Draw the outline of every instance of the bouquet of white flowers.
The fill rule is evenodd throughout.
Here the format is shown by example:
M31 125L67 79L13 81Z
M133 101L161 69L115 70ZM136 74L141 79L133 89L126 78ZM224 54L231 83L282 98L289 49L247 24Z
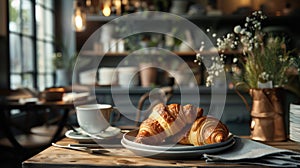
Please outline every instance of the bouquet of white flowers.
M227 34L221 38L216 39L219 56L214 59L223 61L224 57L224 53L228 51L237 50L241 51L241 54L233 59L234 65L238 64L243 66L239 68L233 68L233 78L236 85L243 85L248 88L259 88L259 84L264 83L268 83L270 88L277 87L282 87L287 81L286 73L287 69L293 65L295 59L291 55L291 51L288 51L286 45L286 39L283 37L273 36L262 31L262 21L267 18L261 11L256 11L246 18L244 25L238 25L234 27L233 32ZM208 74L207 83L209 85L214 83L213 78L218 75L217 71L224 70L224 67L207 67ZM200 52L196 56L196 61L201 62L202 57L201 54L203 47L201 47Z

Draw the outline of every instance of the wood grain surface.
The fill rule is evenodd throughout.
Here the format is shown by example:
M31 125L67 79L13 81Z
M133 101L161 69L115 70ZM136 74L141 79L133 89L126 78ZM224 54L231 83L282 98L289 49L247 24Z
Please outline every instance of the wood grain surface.
M126 167L130 166L135 167L244 167L248 165L239 165L209 164L202 160L180 160L180 157L176 160L171 160L155 159L137 156L130 151L122 147L121 144L116 144L111 148L103 148L104 152L103 154L90 154L86 152L67 149L58 148L52 146L43 151L31 158L23 162L23 168L51 168L74 167L78 168L101 167ZM294 142L289 141L285 142L278 142L268 143L275 147L286 149L290 149L300 151L300 144ZM70 144L74 144L79 143L74 140L67 138L65 138L57 142L57 144L65 145Z

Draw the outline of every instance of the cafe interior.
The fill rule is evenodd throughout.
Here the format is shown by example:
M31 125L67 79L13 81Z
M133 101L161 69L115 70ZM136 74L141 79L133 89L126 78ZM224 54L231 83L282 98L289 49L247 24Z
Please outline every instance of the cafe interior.
M52 142L56 142L66 137L66 132L79 128L77 106L88 104L107 104L119 110L110 115L109 124L126 131L138 128L141 122L147 118L144 110L153 108L152 98L163 93L163 101L167 104L177 103L183 105L196 103L204 110L203 114L207 114L210 110L214 111L211 103L218 111L219 103L223 104L219 118L228 128L231 133L238 136L248 136L253 135L251 123L253 116L251 111L254 107L253 94L249 94L249 90L260 88L283 88L284 96L280 101L283 113L284 136L292 137L290 127L290 104L299 102L300 94L300 27L298 22L300 18L300 2L295 0L134 0L0 0L0 49L2 64L0 68L0 121L0 167L22 167L22 162L37 154L50 146ZM220 56L225 58L221 73L226 79L215 80L213 85L208 85L211 76L210 69L205 60L206 55L210 56L215 50L202 54L203 48L199 48L198 31L215 47L220 47L220 41L225 42L227 32L243 35L244 23L254 11L262 11L266 18L260 26L262 32L274 35L284 40L284 54L274 55L267 62L280 58L281 62L289 62L289 58L283 60L287 54L294 62L286 66L283 75L277 79L282 79L284 84L272 81L275 75L282 73L278 62L272 65L276 70L272 72L262 73L256 78L267 79L252 87L248 85L239 87L235 74L247 81L251 76L245 76L246 57L250 47L246 49L237 45L229 50L222 49ZM140 68L143 61L139 59L133 60L129 56L136 58L142 55L150 63L156 62L157 64ZM296 142L300 142L300 125L298 131L293 131ZM185 31L183 24L189 28L193 27L197 31ZM185 24L171 22L174 17ZM254 67L261 66L263 62L254 62ZM155 27L148 24L149 20L154 20ZM177 58L180 62L170 59L164 55ZM263 108L263 103L256 106L256 110ZM127 34L128 30L136 33ZM237 58L244 61L237 63ZM128 28L127 25L138 25ZM150 75L150 69L155 71ZM201 96L195 98L195 93ZM300 122L300 117L294 121ZM127 21L131 24L123 23Z

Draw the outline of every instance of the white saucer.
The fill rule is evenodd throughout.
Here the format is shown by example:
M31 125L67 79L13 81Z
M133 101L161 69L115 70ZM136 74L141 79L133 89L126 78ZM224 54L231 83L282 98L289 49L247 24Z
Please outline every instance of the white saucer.
M81 134L81 133L76 132L72 130L68 130L65 134L66 137L76 140L80 143L92 143L94 142L93 138L89 137L91 136Z
M93 136L89 135L92 137L97 136L95 137L100 137L97 139L101 138L99 139L103 138L101 139L112 137L117 135L121 133L121 129L116 127L109 126L109 127L100 133L96 134L91 135Z
M74 139L82 143L88 143L94 141L96 139L104 139L108 138L113 137L120 134L121 133L121 129L119 128L110 126L105 130L98 134L89 134L84 131L80 128L76 128L77 132L76 132L72 130L68 130L65 134L65 136L69 138Z

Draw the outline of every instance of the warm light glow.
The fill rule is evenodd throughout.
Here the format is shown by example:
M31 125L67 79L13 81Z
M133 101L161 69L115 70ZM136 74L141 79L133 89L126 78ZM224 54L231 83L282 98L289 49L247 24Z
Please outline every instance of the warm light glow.
M240 0L239 2L241 3L238 5L243 6L247 6L251 5L251 4L250 0Z
M73 22L74 21L75 30L77 31L81 31L85 30L86 24L86 18L85 13L81 12L81 11L78 7L75 11L74 18Z
M121 5L121 0L115 0L114 3L116 7L117 15L121 15L121 7L122 3Z
M86 0L86 6L89 6L87 7L91 6L91 0Z
M128 0L123 0L122 3L123 5L127 5L128 4Z
M109 6L110 5L105 4L102 12L104 16L110 16L111 12L111 10Z
M80 29L83 27L83 23L81 22L83 22L81 16L79 15L80 16L75 16L75 26Z

